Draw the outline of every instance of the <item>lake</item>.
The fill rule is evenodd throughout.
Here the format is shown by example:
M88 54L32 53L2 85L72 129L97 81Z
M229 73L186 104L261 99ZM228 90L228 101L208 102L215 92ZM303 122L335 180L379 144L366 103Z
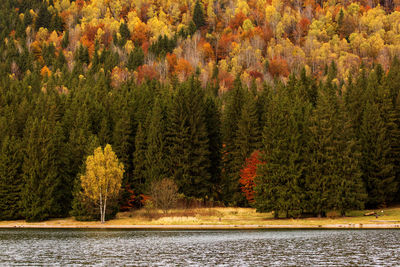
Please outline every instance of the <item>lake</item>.
M0 266L17 265L74 265L119 266L123 265L140 266L173 266L177 265L184 266L290 266L309 265L338 266L374 266L378 265L393 266L400 264L400 230L219 230L185 231L179 230L173 231L147 230L99 230L95 229L83 230L76 229L70 230L48 229L0 229Z

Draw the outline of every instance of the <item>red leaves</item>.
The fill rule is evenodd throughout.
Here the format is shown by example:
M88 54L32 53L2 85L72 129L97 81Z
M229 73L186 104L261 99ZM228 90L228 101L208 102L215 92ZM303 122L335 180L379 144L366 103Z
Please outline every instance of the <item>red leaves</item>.
M256 176L257 166L262 163L259 158L260 158L260 152L256 150L252 153L250 157L246 159L246 162L244 166L240 172L240 178L239 182L241 186L242 191L249 203L253 203L254 201L254 187L255 185L254 180Z
M159 75L157 71L151 66L144 64L146 65L139 66L137 70L137 81L139 84L143 82L146 79L152 80L154 79L158 79L159 77Z
M277 77L281 76L288 77L289 75L289 68L286 60L281 58L276 58L271 60L270 59L268 71L274 78Z
M247 17L246 16L242 11L238 12L232 20L231 19L229 26L230 24L231 29L235 30L242 26L242 25L244 21Z

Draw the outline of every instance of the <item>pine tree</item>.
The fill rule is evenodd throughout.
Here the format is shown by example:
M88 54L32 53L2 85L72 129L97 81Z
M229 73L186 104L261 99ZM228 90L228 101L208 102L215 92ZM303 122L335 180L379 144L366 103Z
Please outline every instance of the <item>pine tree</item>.
M21 146L18 140L13 136L7 136L2 140L0 152L0 220L13 220L22 218L22 212L21 202L22 194L21 194L23 183L21 173L22 158L23 158L21 151Z
M193 13L193 21L197 29L199 29L204 26L206 25L205 17L204 13L204 9L200 1L198 0L197 0L195 4L195 5Z
M146 184L149 185L154 181L158 181L165 178L168 178L167 150L166 135L165 136L167 126L166 123L166 117L164 104L162 104L161 98L156 98L148 123L147 145L147 149L145 153L146 173Z
M363 178L367 188L368 198L366 203L367 207L376 207L382 205L386 205L392 201L395 193L397 192L397 183L395 179L394 166L390 158L391 150L391 144L389 136L389 131L385 124L385 123L381 116L378 105L374 103L368 102L366 105L361 130L362 164Z
M127 64L127 68L130 70L135 70L140 66L144 64L144 53L141 47L135 47L135 48L129 55L128 61Z
M121 38L121 44L120 42L121 47L125 45L128 39L129 41L130 37L130 32L128 26L127 27L126 23L121 23L119 30L119 32L121 36L122 40Z
M118 115L118 119L115 124L113 128L113 148L119 159L124 165L125 169L125 177L131 173L132 169L132 164L133 144L133 140L131 140L132 136L131 121L128 111L126 107L120 106L120 111Z
M223 199L227 202L233 202L232 195L236 192L237 184L236 178L238 173L237 173L241 166L236 166L237 163L234 161L234 157L237 147L235 143L236 136L238 129L238 122L240 119L242 113L243 101L245 93L240 80L240 77L237 77L233 89L227 93L224 110L222 116L221 132L222 132L224 148L223 149L223 164L222 179Z
M70 208L72 195L71 192L72 182L66 174L66 163L64 143L61 126L43 118L39 121L36 117L32 123L28 125L25 137L27 142L23 167L23 174L25 186L23 190L23 205L25 218L29 221L38 221L53 217L66 216Z
M210 160L210 167L209 172L211 176L211 182L213 186L211 187L212 192L209 193L210 197L214 197L214 199L220 197L221 173L222 151L222 145L221 122L221 116L220 111L215 101L212 97L207 97L205 104L205 114L207 133L208 133Z
M273 97L270 104L263 133L262 160L265 164L260 165L255 182L256 200L256 205L258 211L273 211L276 219L282 212L287 217L296 216L300 215L305 209L303 201L305 198L304 181L305 169L304 151L307 144L307 133L309 108L301 102L298 97L291 100L288 94L280 89Z
M174 95L168 114L168 131L167 141L170 147L169 152L169 167L172 173L172 176L178 186L180 192L184 194L188 197L207 198L212 186L210 181L211 177L209 172L210 164L209 160L208 139L206 125L204 115L204 95L199 81L192 77L189 81L179 85Z
M142 193L145 191L146 175L146 147L147 149L146 140L146 134L140 122L136 132L135 141L135 150L133 156L133 164L134 168L133 172L132 177L127 183L131 186L131 188L137 189L137 191Z
M240 171L245 163L246 158L250 156L252 152L260 148L261 144L261 133L260 129L256 103L253 95L248 92L245 96L244 102L240 118L239 118L237 131L234 139L235 149L233 152L233 174L231 183L232 189L230 190L233 194L233 202L241 205L246 204L245 199L241 191L239 182L240 176Z
M37 18L36 17L35 29L36 31L40 29L39 28L43 27L44 28L50 28L50 25L52 16L50 12L48 11L47 4L45 4L43 3L40 7Z

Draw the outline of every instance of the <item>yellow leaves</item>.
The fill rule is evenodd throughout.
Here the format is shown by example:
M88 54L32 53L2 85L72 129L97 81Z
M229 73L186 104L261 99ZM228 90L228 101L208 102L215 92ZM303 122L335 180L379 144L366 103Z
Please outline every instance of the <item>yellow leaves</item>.
M360 9L360 7L358 3L351 3L347 8L347 12L351 15L357 15L359 13Z
M251 21L250 19L246 19L243 23L242 27L244 31L249 31L253 29L254 27L254 26Z
M86 161L86 173L80 177L84 195L96 203L102 198L103 200L108 198L117 196L120 189L124 170L123 164L119 162L117 156L112 150L111 145L107 144L104 150L100 147L96 148L93 155L89 156Z
M237 8L235 10L235 15L241 12L245 15L247 16L249 14L250 10L249 5L248 7L247 1L239 0L237 4Z
M48 30L45 28L41 27L38 31L36 35L36 40L40 42L46 41L49 35Z
M168 27L168 25L164 22L156 17L154 17L149 20L148 19L147 25L151 31L152 32L153 40L155 40L161 35L166 35L169 39L172 35L172 34Z
M265 17L268 22L274 27L279 21L281 16L279 12L278 13L274 6L270 5L268 5L265 10Z
M50 34L49 38L49 42L52 43L53 43L54 46L57 47L60 41L60 39L56 31L54 31Z

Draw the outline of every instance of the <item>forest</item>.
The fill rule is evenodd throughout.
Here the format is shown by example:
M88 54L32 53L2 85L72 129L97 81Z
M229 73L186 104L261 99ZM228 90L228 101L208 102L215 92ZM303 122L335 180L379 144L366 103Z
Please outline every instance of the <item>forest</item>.
M99 219L98 207L82 194L81 176L86 172L86 161L96 148L110 145L124 169L120 192L110 202L106 217L111 218L119 211L141 208L149 196L153 182L168 178L175 183L181 199L194 200L228 206L254 207L261 212L274 211L275 217L324 216L333 209L344 216L349 210L386 207L400 202L400 24L400 2L393 0L377 1L217 0L4 0L0 9L0 220L24 219L34 221L73 216L80 220Z

